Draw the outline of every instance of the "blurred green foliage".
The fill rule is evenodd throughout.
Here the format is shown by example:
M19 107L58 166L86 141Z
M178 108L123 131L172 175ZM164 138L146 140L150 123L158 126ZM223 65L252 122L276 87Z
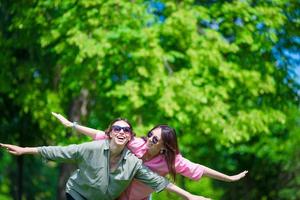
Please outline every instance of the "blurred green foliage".
M236 183L224 183L206 179L196 182L181 178L178 184L193 193L219 199L299 199L300 168L298 143L300 139L299 130L299 85L289 75L289 65L279 66L271 51L281 38L299 37L299 2L295 0L245 1L159 1L161 9L155 8L154 1L86 0L69 1L49 0L23 0L17 1L1 0L0 5L1 18L0 25L0 107L2 112L0 118L0 137L2 142L28 146L76 143L89 140L67 131L51 117L51 111L59 112L71 118L74 108L80 114L80 123L96 128L105 129L110 121L119 116L128 118L132 123L138 135L142 135L157 123L168 123L177 130L182 154L194 161L229 174L233 174L245 169L249 170L248 176L243 180ZM56 165L50 167L42 164L39 159L27 156L24 160L11 157L0 151L0 199L16 199L23 182L22 199L55 199L58 172ZM176 199L171 195L165 192L154 195L154 199Z

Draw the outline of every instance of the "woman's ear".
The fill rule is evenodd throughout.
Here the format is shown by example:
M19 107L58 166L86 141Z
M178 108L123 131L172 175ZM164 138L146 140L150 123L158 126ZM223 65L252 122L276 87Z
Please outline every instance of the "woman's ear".
M108 135L109 137L110 140L112 138L112 134L113 134L111 130Z
M129 142L130 141L133 139L134 135L132 134L130 134Z
M163 148L161 149L160 150L160 154L165 154L167 150L168 149Z

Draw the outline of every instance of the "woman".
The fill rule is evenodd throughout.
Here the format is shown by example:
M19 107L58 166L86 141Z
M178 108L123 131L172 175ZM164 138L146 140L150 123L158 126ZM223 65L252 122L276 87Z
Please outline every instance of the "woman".
M144 164L152 170L162 176L169 174L175 179L175 174L180 174L194 180L199 180L204 175L215 179L229 182L236 181L242 178L246 175L247 171L245 171L233 176L229 176L199 164L193 163L183 157L179 152L175 130L166 125L158 125L149 131L147 137L149 138L141 138L135 137L129 142L127 146L129 150L144 161ZM124 200L128 199L131 200L140 200L147 199L153 190L137 180L133 180L131 184L121 196L119 199ZM71 122L58 113L51 113L67 127L71 127L80 132L91 137L95 140L100 140L107 139L103 131L98 130L82 126Z
M78 163L78 169L72 175L67 182L66 187L66 198L72 200L110 200L115 199L121 194L134 178L146 184L158 192L164 189L174 192L185 198L192 200L200 200L207 199L202 197L193 195L181 189L169 182L164 178L154 173L142 165L142 161L132 154L125 146L132 138L133 134L131 124L123 119L117 119L111 123L109 127L105 132L108 139L100 141L95 141L78 145L71 145L64 147L55 146L43 147L19 147L14 145L4 144L0 144L0 146L6 148L8 152L15 155L32 154L39 154L44 158L48 160L63 161L72 161Z

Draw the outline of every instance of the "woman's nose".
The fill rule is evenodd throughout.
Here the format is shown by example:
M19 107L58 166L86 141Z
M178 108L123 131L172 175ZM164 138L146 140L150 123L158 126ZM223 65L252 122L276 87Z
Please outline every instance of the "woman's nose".
M149 136L149 140L153 143L153 136L151 136L150 138Z

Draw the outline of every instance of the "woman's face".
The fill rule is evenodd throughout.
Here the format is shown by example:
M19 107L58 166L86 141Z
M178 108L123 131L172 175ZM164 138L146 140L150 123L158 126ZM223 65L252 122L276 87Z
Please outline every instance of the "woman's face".
M147 141L147 145L149 149L156 149L160 150L163 146L163 141L161 135L161 128L157 128L148 133L147 138L148 136Z
M131 129L128 123L126 122L121 120L116 122L112 125L112 131L111 129L110 135L111 139L115 144L124 146L131 140L132 134Z

